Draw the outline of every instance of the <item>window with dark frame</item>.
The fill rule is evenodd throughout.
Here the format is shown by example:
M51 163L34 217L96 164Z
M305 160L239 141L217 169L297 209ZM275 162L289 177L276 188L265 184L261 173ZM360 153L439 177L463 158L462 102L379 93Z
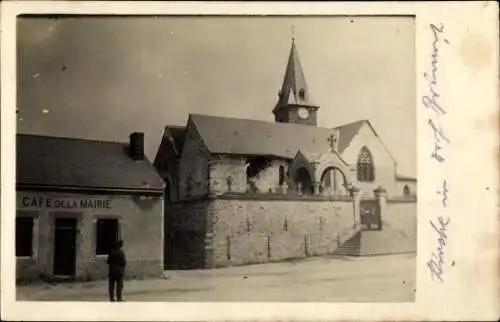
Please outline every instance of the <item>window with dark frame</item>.
M363 182L372 182L375 180L373 160L370 151L365 147L363 147L360 152L357 163L357 177L358 181Z
M16 257L31 257L33 253L33 235L34 217L17 217L16 220Z
M115 245L117 240L119 239L119 223L118 219L110 218L102 218L97 220L96 248L96 255L108 255Z

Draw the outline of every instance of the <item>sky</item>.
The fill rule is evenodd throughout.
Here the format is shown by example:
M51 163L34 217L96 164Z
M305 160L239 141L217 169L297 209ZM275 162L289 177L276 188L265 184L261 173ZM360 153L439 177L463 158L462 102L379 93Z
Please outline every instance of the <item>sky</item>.
M17 132L127 142L130 132L145 132L146 155L153 161L166 125L185 125L190 113L273 121L272 113L283 78L291 43L292 29L311 97L319 107L318 126L333 127L362 119L369 120L398 163L398 174L416 176L416 93L414 20L409 17L164 17L122 17L18 18L18 115Z

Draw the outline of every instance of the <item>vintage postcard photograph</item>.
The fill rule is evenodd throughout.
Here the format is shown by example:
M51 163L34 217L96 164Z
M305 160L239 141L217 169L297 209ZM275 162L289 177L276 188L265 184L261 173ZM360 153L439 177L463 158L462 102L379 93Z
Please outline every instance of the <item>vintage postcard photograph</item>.
M18 299L28 300L303 301L385 302L415 301L417 185L416 172L415 51L414 17L183 17L37 16L18 18L18 95L16 244L17 280L49 279L57 284L28 283L17 288ZM116 295L104 280L116 269ZM72 278L82 283L58 283Z
M107 3L103 1L70 6L67 2L12 3L2 8L2 34L10 33L8 40L2 39L2 293L20 307L9 317L28 319L27 307L42 307L53 320L58 305L76 305L71 319L114 317L127 320L152 319L153 307L177 308L178 312L156 312L159 319L194 319L195 306L212 311L206 319L295 318L287 309L278 313L279 304L343 307L345 320L434 318L424 307L442 297L447 284L450 300L464 304L464 298L452 293L467 286L452 283L461 279L454 267L471 265L459 254L479 252L482 246L459 247L469 239L459 236L468 224L454 217L477 217L479 213L458 214L472 205L465 206L456 172L462 167L449 159L463 163L467 148L459 146L462 122L448 102L461 101L445 95L456 90L457 81L443 85L445 77L453 79L453 60L441 63L460 33L439 20L418 24L424 12L410 5L388 6L386 12L369 12L376 6L337 6L330 14L278 14L271 4L260 4L269 14L225 13L222 5L177 4L177 12L167 3ZM475 41L462 42L460 48L476 74L497 68L498 40L484 37L490 43L490 56L478 58ZM496 173L485 174L484 225L494 232ZM492 303L498 301L498 276L490 263L488 276L468 278L493 282L481 295ZM498 262L497 235L490 233L484 261ZM488 89L490 112L499 109L490 74L480 79ZM380 305L393 315L356 314L355 305L365 306L365 313ZM487 2L484 17L494 18L499 6ZM476 144L497 138L495 125ZM499 313L498 306L481 309L487 317ZM316 320L314 306L307 306L308 318ZM489 168L481 163L474 166L478 173ZM218 302L226 315L216 317ZM489 58L485 68L476 60ZM274 311L265 316L265 307Z

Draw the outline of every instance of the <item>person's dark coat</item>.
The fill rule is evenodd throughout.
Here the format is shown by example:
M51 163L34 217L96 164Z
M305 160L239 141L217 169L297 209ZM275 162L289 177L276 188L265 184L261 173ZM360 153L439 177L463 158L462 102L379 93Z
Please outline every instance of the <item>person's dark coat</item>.
M110 252L107 262L109 266L109 272L110 276L123 277L125 273L126 260L125 257L124 251L120 248L119 248Z

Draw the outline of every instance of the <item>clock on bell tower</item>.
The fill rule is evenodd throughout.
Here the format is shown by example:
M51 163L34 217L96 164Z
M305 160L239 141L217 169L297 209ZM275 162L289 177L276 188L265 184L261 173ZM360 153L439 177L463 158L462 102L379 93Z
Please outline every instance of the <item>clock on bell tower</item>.
M317 125L317 111L320 106L313 104L308 89L299 59L298 52L295 43L295 39L292 39L292 44L283 82L279 95L277 104L273 110L276 122L313 125Z

